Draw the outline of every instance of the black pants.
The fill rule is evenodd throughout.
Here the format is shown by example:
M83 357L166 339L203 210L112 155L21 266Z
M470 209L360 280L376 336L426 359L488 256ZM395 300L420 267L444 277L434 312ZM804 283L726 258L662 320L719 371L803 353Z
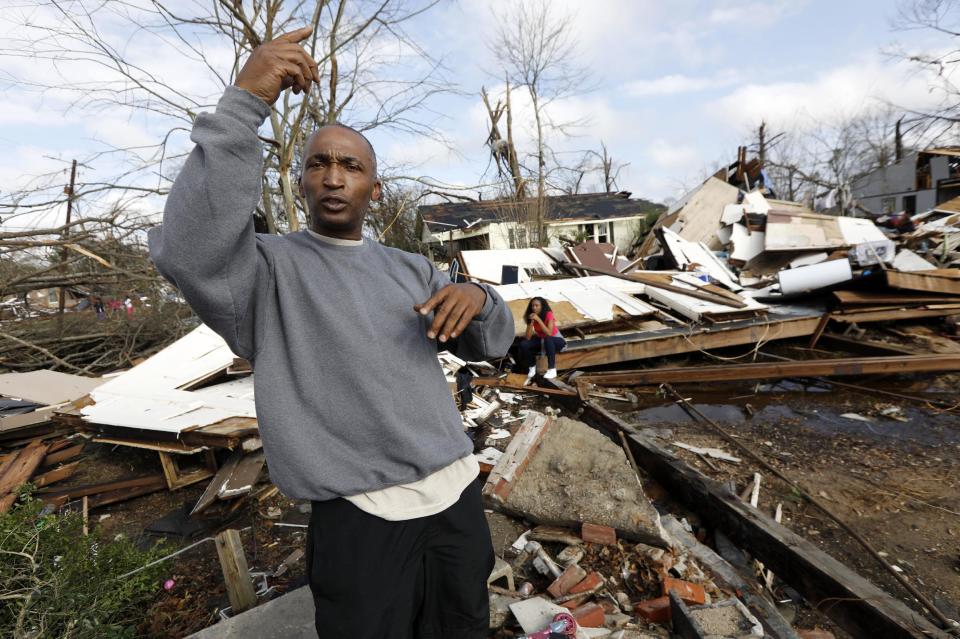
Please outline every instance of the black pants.
M562 337L558 336L550 336L543 338L535 335L533 338L521 341L518 346L520 366L525 369L529 368L535 365L535 358L542 350L547 354L549 368L556 368L556 353L561 351L565 347L566 343Z
M494 552L481 501L479 482L472 482L462 493L458 502L443 512L427 517L403 521L388 521L366 513L344 499L314 502L308 533L306 558L310 584L316 607L316 626L320 639L480 639L488 636L489 613L486 581L494 565Z

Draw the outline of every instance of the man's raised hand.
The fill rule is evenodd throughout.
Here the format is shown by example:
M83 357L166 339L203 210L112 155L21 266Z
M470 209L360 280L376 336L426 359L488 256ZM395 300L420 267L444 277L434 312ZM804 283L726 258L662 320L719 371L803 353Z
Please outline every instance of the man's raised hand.
M257 47L241 69L236 79L235 86L254 94L268 104L273 104L284 89L292 87L294 93L309 92L312 82L319 82L319 72L316 63L299 44L312 33L312 27L306 26L278 37Z
M424 303L415 305L414 310L423 315L428 315L431 311L435 311L434 319L427 332L429 339L438 338L440 342L446 342L448 338L457 338L482 309L486 300L486 292L480 287L473 284L450 284L440 290Z

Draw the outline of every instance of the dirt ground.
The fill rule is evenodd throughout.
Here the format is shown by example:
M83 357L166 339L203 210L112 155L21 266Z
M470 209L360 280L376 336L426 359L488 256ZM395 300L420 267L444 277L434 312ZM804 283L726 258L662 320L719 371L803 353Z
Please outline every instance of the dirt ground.
M803 385L788 381L771 384L746 383L725 385L675 385L676 389L730 434L827 504L832 511L848 522L950 617L957 618L960 584L960 414L878 395L876 389L960 401L956 390L959 377L949 376L859 382L871 390L830 389L822 384ZM682 407L651 390L642 394L638 409L624 410L623 402L609 402L625 419L660 436L660 441L705 474L720 481L733 480L739 492L747 487L756 471L763 475L758 508L772 515L777 505L782 503L784 524L810 540L864 576L917 609L916 601L853 538L819 511L805 503L787 485L772 477L708 426L690 417ZM677 441L697 446L719 448L743 460L738 464L711 459L713 469L697 455L670 445ZM823 622L814 615L807 622Z

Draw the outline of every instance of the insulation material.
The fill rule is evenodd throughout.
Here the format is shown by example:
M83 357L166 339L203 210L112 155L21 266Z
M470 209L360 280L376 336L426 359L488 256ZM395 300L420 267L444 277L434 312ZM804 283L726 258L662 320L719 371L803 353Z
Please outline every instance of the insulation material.
M753 191L745 194L743 203L744 209L747 212L765 215L770 211L771 207L765 197L758 191Z
M820 263L826 261L830 255L825 252L817 252L815 253L810 253L802 255L790 261L789 266L792 268L798 268Z
M735 204L729 204L724 207L720 220L722 224L727 225L738 223L742 220L745 211L743 205Z
M662 229L662 234L670 252L678 263L689 268L696 264L708 273L711 277L731 290L736 291L741 289L736 276L723 261L718 258L706 245L685 240L668 229Z
M824 249L850 247L867 242L877 242L886 241L887 237L872 221L865 219L803 213L798 214L784 211L772 210L767 215L765 250L772 251Z
M732 225L731 241L733 248L730 254L730 259L741 262L745 264L763 252L765 243L765 233L758 231L752 232L745 226L741 224Z
M716 235L721 244L725 246L730 243L732 237L733 229L733 225L729 225L718 229Z
M655 314L656 309L645 302L634 297L644 292L645 285L609 276L594 276L581 278L523 283L497 286L496 290L507 303L514 317L517 335L525 333L526 325L523 314L530 299L537 296L545 298L550 304L562 332L565 327L608 321L621 314L637 317Z
M556 274L555 265L556 261L542 250L534 248L526 249L480 250L466 250L460 252L463 267L468 274L490 282L500 283L501 279L503 266L517 266L521 268L520 281L529 281L531 273L550 275Z
M861 266L876 264L882 261L888 263L892 262L895 256L896 246L892 241L884 239L885 240L863 242L855 245L853 250L854 258L857 264Z
M739 308L715 303L680 293L648 286L645 295L651 299L655 300L693 321L735 319L767 312L768 306L750 298L741 298L747 307ZM681 273L673 276L672 281L673 285L683 288L697 289L702 282L693 273Z
M785 270L779 273L779 280L781 291L784 295L789 295L806 292L851 280L853 276L849 260L844 259L828 261L818 264Z
M906 272L911 272L927 270L933 270L937 267L914 252L907 249L902 249L895 257L892 263L892 267L896 270Z
M843 217L835 218L839 227L841 235L846 245L853 246L864 243L871 242L871 243L889 241L885 234L871 220L859 218Z

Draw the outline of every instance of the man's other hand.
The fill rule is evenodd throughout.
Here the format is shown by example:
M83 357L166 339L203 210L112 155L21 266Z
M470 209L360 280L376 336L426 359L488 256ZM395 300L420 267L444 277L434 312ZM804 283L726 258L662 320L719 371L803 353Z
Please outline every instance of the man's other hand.
M284 89L292 87L295 94L308 93L313 82L319 82L319 71L316 63L299 44L312 33L312 27L306 26L278 37L257 47L241 69L235 81L235 86L251 93L272 106Z
M427 336L431 339L438 338L440 342L445 342L450 338L457 338L482 309L486 300L486 292L479 286L467 283L449 285L439 291L424 303L415 305L414 310L423 315L427 315L432 311L436 312L432 323L427 332Z

